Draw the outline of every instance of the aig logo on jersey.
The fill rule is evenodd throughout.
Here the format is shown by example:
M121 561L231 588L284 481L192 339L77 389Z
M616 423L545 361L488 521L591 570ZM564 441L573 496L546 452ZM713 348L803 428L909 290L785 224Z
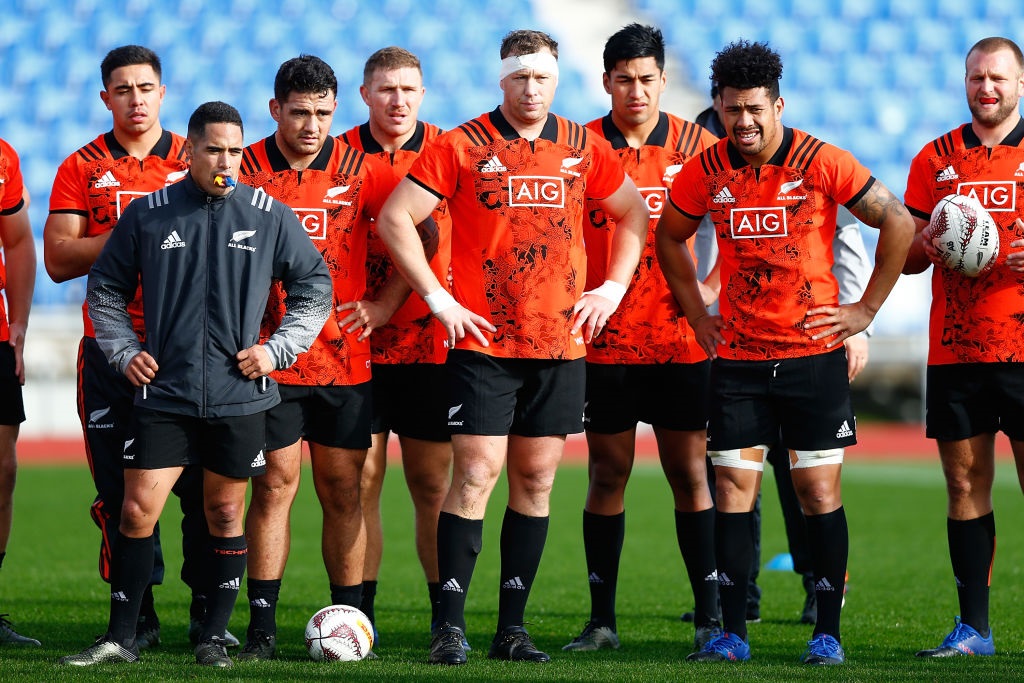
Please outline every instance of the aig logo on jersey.
M754 208L732 209L730 218L732 239L780 237L788 235L785 209L777 207L764 207L762 208Z
M565 204L565 192L564 179L559 177L539 176L510 176L509 181L509 206L563 208Z
M663 187L653 187L649 188L637 188L643 197L649 211L651 220L660 218L667 199L668 189Z
M293 210L300 223L311 240L318 241L322 241L327 239L327 209L299 208L295 208Z
M983 182L963 183L959 184L957 190L958 194L972 197L976 199L990 212L1010 212L1016 210L1016 188L1014 182L1002 181L1004 182Z

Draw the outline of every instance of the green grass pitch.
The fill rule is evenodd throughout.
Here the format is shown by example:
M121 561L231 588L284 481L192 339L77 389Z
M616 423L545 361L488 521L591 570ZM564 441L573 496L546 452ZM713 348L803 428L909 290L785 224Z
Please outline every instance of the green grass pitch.
M87 516L93 489L86 467L22 466L16 495L14 532L0 579L0 612L10 612L19 630L43 640L43 649L0 649L0 680L296 680L300 679L367 680L706 681L769 681L1024 680L1024 620L1019 613L1024 601L1024 532L1019 530L1024 504L1011 464L998 467L995 501L999 542L993 579L992 616L998 654L992 658L922 661L914 659L916 649L935 646L952 626L957 607L946 545L944 489L938 463L849 463L844 470L844 496L851 532L850 589L843 617L843 640L849 660L845 667L808 670L797 662L811 629L796 623L804 596L796 574L761 570L763 622L749 626L753 660L740 665L684 663L692 643L693 629L677 617L693 605L674 536L671 496L659 468L648 461L637 465L627 492L627 531L617 600L621 650L565 654L560 648L577 634L590 612L581 538L581 510L587 484L583 465L565 463L556 482L548 543L527 612L528 628L539 646L553 655L547 666L487 661L486 652L494 627L497 599L498 529L505 500L504 481L496 487L468 603L468 638L474 647L467 665L448 669L426 665L429 621L425 583L413 549L411 508L398 465L391 465L384 492L386 546L377 602L380 660L336 665L308 662L301 636L307 618L328 602L328 585L319 554L319 512L307 470L293 515L293 546L279 607L279 662L239 664L227 671L207 671L195 665L186 636L188 594L176 575L180 568L179 515L173 497L162 519L168 578L156 593L163 643L135 665L105 666L83 671L58 668L56 658L83 648L105 629L109 591L95 572L98 532ZM763 563L786 548L770 473L765 476ZM243 637L248 617L244 590L229 628Z

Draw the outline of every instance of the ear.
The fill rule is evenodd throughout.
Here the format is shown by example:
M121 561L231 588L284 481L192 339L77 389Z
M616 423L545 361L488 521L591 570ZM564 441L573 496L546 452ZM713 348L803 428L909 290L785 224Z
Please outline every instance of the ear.
M602 76L602 81L605 92L610 95L611 93L611 78L609 73L605 72Z
M269 110L271 116L275 122L280 122L281 114L281 106L275 97L269 100Z

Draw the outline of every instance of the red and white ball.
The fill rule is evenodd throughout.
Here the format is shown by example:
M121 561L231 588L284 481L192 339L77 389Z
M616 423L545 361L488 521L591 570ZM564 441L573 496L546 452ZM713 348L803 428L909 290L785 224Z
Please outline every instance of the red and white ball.
M323 608L314 614L307 624L305 631L305 640L309 656L316 661L357 661L366 657L373 645L373 632L371 623L364 613L357 608L345 605L332 605Z
M932 211L930 223L931 242L939 253L946 268L970 277L977 277L993 263L999 251L998 226L987 211L977 199L971 196L952 194L941 199Z

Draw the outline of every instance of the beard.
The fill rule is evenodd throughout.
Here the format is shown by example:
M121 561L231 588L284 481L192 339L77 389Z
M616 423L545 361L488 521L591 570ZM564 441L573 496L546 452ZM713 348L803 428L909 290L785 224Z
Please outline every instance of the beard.
M974 119L985 126L993 127L1002 123L1012 116L1016 114L1018 109L1018 101L1010 101L1005 99L1001 99L996 110L985 110L976 99L969 102L969 108Z

